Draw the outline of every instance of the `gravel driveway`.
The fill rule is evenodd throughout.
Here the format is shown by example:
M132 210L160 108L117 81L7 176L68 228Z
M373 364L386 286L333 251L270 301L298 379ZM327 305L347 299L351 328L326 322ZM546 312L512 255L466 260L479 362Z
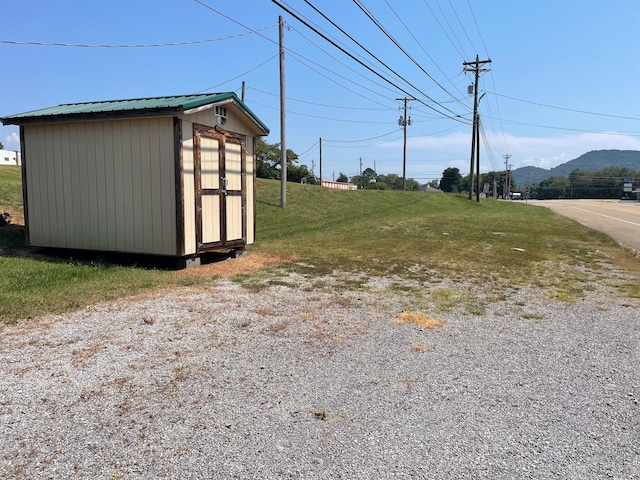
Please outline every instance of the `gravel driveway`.
M459 309L431 314L447 321L440 329L397 322L401 312L413 309L411 294L389 289L388 279L374 279L362 291L313 291L303 285L250 291L224 279L217 287L175 290L93 306L71 314L34 319L1 328L0 426L1 478L103 478L379 479L398 478L457 479L640 479L640 313L602 285L572 305L556 302L537 290L514 289L504 301L487 305L484 316L472 316Z

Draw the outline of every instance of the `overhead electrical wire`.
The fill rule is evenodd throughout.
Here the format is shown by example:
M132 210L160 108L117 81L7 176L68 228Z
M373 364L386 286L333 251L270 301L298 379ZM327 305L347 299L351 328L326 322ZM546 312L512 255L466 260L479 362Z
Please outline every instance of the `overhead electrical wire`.
M374 140L386 136L396 133L402 129L394 129L393 131L380 135L377 136L364 139L356 140L338 140L324 139L323 137L323 142L340 143L356 143Z
M490 56L488 50L485 43L477 21L473 10L471 4L470 0L466 0L473 19L479 36L482 44L484 48L486 54L489 59Z
M403 26L422 50L443 75L447 78L453 86L457 89L455 85L447 76L437 63L429 54L406 24L387 0L385 2ZM457 98L446 89L430 75L427 74L441 89L455 101L459 103L466 108L471 112L472 108L469 106L464 104L461 100ZM463 93L458 89L459 94Z
M406 95L413 97L410 93L375 70L347 51L342 47L306 22L277 0L270 0L275 4L316 33L318 35L348 56L357 62L362 66L386 82L390 84ZM463 117L453 112L454 116L452 116L440 111L425 102L424 100L416 99L417 101L446 117L464 124L470 124L470 120Z
M386 108L390 108L387 105L371 99L365 96L360 93L345 86L336 81L335 79L324 74L300 60L294 52L292 58L296 60L308 68L329 81L362 98L366 99L370 101ZM367 88L350 79L330 70L323 66L316 63L317 62L311 62L341 78L354 84L362 88ZM379 95L388 100L388 98L378 92L372 92Z
M461 21L459 16L451 0L448 0L452 10L460 26L468 41L472 48L474 46L462 22ZM473 49L476 50L477 52L477 49Z
M368 54L383 66L390 72L399 79L406 84L414 88L411 84L406 81L405 79L398 75L396 71L390 67L373 53L349 34L326 15L308 0L304 0L307 5L308 5L332 25L342 33L354 43Z
M0 40L1 44L22 45L56 47L86 48L103 49L130 49L187 46L210 43L237 38L245 36L275 27L277 24L268 26L248 32L214 39L209 39L192 41L169 43L147 44L125 44L121 45L99 44L86 44L64 43L46 42L24 41L20 41Z
M422 0L436 20L439 25L454 48L460 55L463 60L468 57L456 35L438 1L436 0L436 3L440 12L459 47L461 47L459 51L454 42L451 39L442 25L439 21L436 15L428 4L426 0Z
M361 0L352 0L363 12L404 54L408 58L424 73L433 81L444 90L448 93L450 93L439 84L406 50L371 13L362 3ZM427 98L449 112L454 115L458 115L457 113L436 101L416 87L409 83L411 86Z
M232 81L244 76L256 70L272 60L278 57L278 53L260 64L253 68L243 73L225 81L204 89L195 93L201 93L231 82Z
M360 124L388 124L388 121L377 121L355 120L342 119L336 118L332 118L304 113L293 111L287 109L287 115L289 113L312 118L316 118L325 120L329 120L335 122L357 123ZM275 107L268 105L256 102L252 102L253 104L276 110L280 107Z
M334 105L312 102L306 100L302 100L290 97L286 97L287 100L318 106L330 108L335 109L358 110L375 111L381 111L396 110L396 107L378 108L363 107L359 107L340 105ZM246 88L252 90L272 96L279 96L279 94L262 90L249 86Z
M569 108L550 105L517 98L494 92L488 92L487 93L501 97L516 101L544 107L554 109L561 110L590 115L622 119L640 121L640 117L634 117L618 115L593 112L574 109Z
M502 120L506 123L514 125L528 126L532 127L564 131L572 131L582 133L588 133L604 135L621 136L627 136L640 137L640 132L627 132L613 131L591 130L563 127L536 124L511 120Z
M303 34L298 30L291 26L292 29L311 44L320 50L328 56L346 68L350 70L368 81L370 81L376 85L389 91L395 93L395 91L386 86L376 82L373 82L372 80L361 73L350 67L322 48L310 39ZM367 89L372 92L377 93L382 96L384 96L373 90Z
M212 7L200 0L193 0L195 2L219 15L256 34L268 41L278 46L278 42L267 37L258 32ZM334 74L363 88L366 88L349 79L348 79L302 55L290 49L286 48L286 51L293 55L304 59L309 62ZM307 65L306 66L331 81L339 85L337 82L329 77L321 74ZM358 93L343 86L342 87L355 94L367 98ZM382 106L387 107L387 106L369 99L366 99Z
M493 171L498 171L499 169L495 161L495 155L492 148L486 131L484 128L483 122L479 119L478 123L479 131L482 136L484 141L483 143L487 157L489 160Z

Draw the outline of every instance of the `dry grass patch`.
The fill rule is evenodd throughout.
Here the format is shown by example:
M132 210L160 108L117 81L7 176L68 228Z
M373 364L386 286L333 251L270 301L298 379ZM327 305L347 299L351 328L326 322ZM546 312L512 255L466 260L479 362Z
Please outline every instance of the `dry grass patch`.
M265 268L280 265L284 263L296 261L296 257L285 254L266 252L249 252L241 257L208 264L193 268L173 272L175 276L180 278L191 277L201 278L224 277L229 277L254 273Z
M443 327L446 323L446 321L440 318L432 318L423 313L403 312L398 319L393 322L398 325L402 325L408 323L412 323L424 328L430 328L428 329Z

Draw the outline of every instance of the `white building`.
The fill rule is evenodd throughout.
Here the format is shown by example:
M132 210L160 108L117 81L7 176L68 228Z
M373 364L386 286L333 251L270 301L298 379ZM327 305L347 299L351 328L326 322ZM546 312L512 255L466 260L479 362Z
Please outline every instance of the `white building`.
M0 166L7 165L16 165L20 166L22 164L21 157L21 153L18 151L12 151L2 149L4 150L0 150Z

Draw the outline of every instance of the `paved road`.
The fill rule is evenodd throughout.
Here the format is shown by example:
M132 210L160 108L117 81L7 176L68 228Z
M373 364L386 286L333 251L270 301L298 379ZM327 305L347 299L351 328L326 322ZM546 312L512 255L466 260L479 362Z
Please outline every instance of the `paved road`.
M625 246L640 251L640 202L631 201L603 200L546 200L544 201L530 201L531 204L550 208L557 213L575 220L584 225L607 234Z

